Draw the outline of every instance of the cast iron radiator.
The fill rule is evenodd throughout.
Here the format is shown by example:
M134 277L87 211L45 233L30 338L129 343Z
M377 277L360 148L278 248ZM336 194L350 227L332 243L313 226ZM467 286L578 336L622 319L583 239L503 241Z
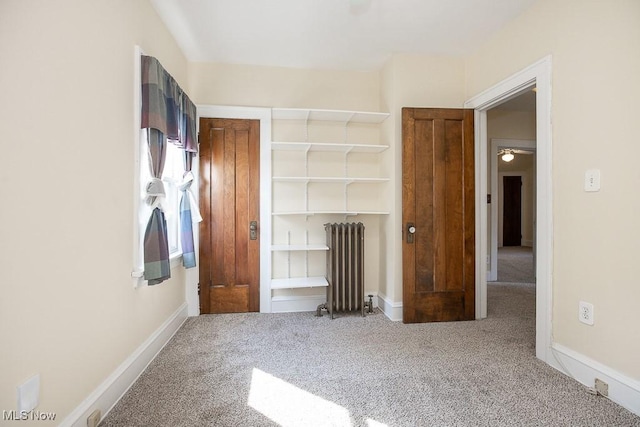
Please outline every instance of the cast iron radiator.
M326 258L326 277L328 282L327 293L327 302L319 306L317 310L317 316L321 316L321 309L326 309L333 320L334 312L350 312L361 311L363 316L365 315L365 306L371 306L364 301L364 224L360 223L326 223L325 227L328 250Z

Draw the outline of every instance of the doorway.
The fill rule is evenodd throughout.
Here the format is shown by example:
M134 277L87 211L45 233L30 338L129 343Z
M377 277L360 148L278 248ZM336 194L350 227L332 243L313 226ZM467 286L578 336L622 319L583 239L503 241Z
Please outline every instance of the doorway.
M522 210L521 224L526 224L521 229L522 238L521 245L531 247L535 258L536 238L536 202L537 196L536 139L513 139L489 138L490 149L488 162L489 174L488 193L493 196L491 202L487 204L488 223L487 227L488 241L487 266L486 281L498 281L498 248L503 247L503 176L520 176L523 183L524 200ZM536 115L535 110L530 112L529 120L533 120L532 124L522 124L529 129L521 130L517 136L535 136L535 127ZM514 159L509 162L502 161L501 154L506 151L515 152ZM512 126L512 118L507 115L509 126ZM488 124L492 121L489 113ZM532 105L535 109L535 99Z
M489 235L488 182L488 150L487 113L490 109L531 89L536 87L536 188L536 228L535 232L536 258L536 310L535 314L536 334L536 357L548 363L552 361L551 345L552 271L553 248L552 205L551 94L551 57L547 56L467 101L464 106L475 110L475 126L476 201L476 246L477 250L476 263L476 318L485 318L487 314L487 284Z

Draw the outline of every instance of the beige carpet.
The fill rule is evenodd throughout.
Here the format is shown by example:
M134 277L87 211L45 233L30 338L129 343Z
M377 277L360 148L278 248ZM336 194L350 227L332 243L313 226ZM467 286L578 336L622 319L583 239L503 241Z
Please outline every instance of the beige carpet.
M534 286L526 284L494 284L489 286L489 318L481 321L408 325L391 321L379 312L366 317L342 316L332 321L328 317L316 318L310 313L208 315L189 319L172 340L106 418L102 426L384 426L640 426L640 418L604 398L589 394L585 387L534 358Z
M498 282L513 283L535 283L535 279L532 248L528 247L514 246L509 247L502 247L498 249Z

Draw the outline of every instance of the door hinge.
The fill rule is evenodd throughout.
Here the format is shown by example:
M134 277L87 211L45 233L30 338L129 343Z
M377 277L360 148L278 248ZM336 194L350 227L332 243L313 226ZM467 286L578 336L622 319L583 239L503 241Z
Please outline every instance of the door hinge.
M197 285L197 293L199 297L200 295L200 293L201 287L199 282Z
M490 204L491 202L491 194L487 194L487 204Z

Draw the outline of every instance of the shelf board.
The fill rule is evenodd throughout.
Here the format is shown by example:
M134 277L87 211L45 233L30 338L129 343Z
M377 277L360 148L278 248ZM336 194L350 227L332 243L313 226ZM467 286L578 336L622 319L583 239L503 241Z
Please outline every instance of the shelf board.
M364 123L381 124L390 114L388 113L352 111L340 110L308 109L286 108L272 108L272 119L281 120L307 120L328 121L348 123Z
M322 183L345 183L349 184L354 183L381 183L390 181L388 178L367 178L345 177L272 177L273 182L296 182L307 183L311 182Z
M271 248L272 251L325 251L329 249L327 245L321 244L314 245L272 245Z
M299 278L277 279L271 279L271 289L285 289L302 288L323 287L327 287L328 283L325 277L305 277Z
M308 216L319 215L332 215L330 214L351 216L360 215L388 215L390 212L378 211L337 211L298 211L276 212L271 213L273 216L292 215L304 215Z
M304 151L329 152L346 152L369 153L379 153L384 151L390 147L388 145L364 144L329 143L299 142L272 142L271 145L272 150L291 151Z

